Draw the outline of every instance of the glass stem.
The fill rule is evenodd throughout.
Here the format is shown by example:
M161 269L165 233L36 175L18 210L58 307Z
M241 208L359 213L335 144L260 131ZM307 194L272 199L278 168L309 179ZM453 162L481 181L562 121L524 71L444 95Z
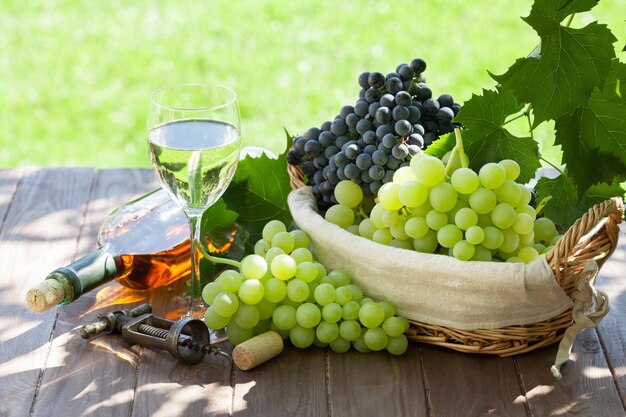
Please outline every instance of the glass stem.
M199 242L200 236L200 222L201 216L188 214L190 233L190 248L191 270L191 280L189 302L189 307L187 316L193 316L195 312L202 309L202 302L200 294L201 292L201 283L200 278L198 253L195 246L195 242Z

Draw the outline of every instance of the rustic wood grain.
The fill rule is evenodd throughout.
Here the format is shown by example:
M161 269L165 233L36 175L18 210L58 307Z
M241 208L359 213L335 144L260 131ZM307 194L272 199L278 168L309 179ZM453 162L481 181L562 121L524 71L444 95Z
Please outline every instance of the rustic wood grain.
M329 388L331 416L357 415L361 417L372 416L411 416L426 415L426 399L418 346L413 343L402 357L396 357L385 352L360 353L355 351L344 354L329 352Z
M517 358L528 402L533 416L553 415L574 416L626 416L624 389L626 382L626 282L624 274L626 270L626 227L622 225L618 248L602 268L596 282L598 288L609 294L611 310L596 329L587 329L579 334L568 362L562 366L563 380L555 380L547 370L554 360L557 346L549 347Z
M142 349L143 353L139 370L137 389L133 406L133 416L162 416L166 417L191 416L229 416L232 398L232 389L230 385L230 359L220 356L207 356L201 363L191 366L180 363L166 352Z
M25 294L32 285L39 282L53 269L68 262L75 252L77 239L82 224L94 174L93 169L27 169L18 190L11 202L0 235L0 263L2 270L0 277L0 391L0 416L22 416L29 414L41 372L50 348L49 340L55 323L57 308L42 314L29 311L25 304Z
M133 307L136 303L122 303L98 308L95 297L99 291L121 286L114 282L83 295L75 301L61 309L55 329L50 352L33 412L33 416L69 415L100 416L126 416L130 414L136 382L135 370L139 365L139 355L123 339L115 335L100 337L91 341L82 340L76 330L79 325L97 321L97 314L115 309ZM75 260L96 248L96 239L101 223L111 211L156 186L152 171L140 169L113 169L98 171L91 194L83 228L79 237Z
M470 355L442 349L430 346L422 346L425 383L428 391L432 416L453 416L476 417L482 416L521 417L527 416L526 407L519 384L513 359L481 355Z
M159 417L215 416L229 416L232 402L231 371L231 361L229 357L209 355L205 357L201 363L191 366L180 363L167 352L141 348L141 361L137 373L137 386L131 416L142 417L146 416ZM186 305L185 299L177 295L183 294L186 284L180 281L170 287L153 290L149 295L149 300L152 304L154 313L160 316L166 316L168 312L179 311L181 307ZM180 318L180 314L176 317L171 317L172 321Z
M608 294L610 302L610 312L599 325L597 331L602 346L606 354L609 367L616 381L617 387L624 407L626 408L626 223L622 223L618 247L611 257L603 266L597 279L596 287Z
M549 369L553 362L557 351L557 346L551 346L517 357L517 361L525 392L525 397L529 405L532 417L540 417L554 415L562 416L591 417L606 416L621 417L625 415L613 378L609 371L605 358L594 330L586 329L579 334L572 350L569 361L562 366L563 379L558 380L553 377Z
M0 169L0 231L1 228L19 183L24 173L24 169Z
M314 417L328 416L325 354L323 349L313 347L305 350L297 349L287 343L283 352L278 356L254 369L247 371L234 370L234 381L235 385L233 415L237 417L252 416L257 417L279 417L283 416Z

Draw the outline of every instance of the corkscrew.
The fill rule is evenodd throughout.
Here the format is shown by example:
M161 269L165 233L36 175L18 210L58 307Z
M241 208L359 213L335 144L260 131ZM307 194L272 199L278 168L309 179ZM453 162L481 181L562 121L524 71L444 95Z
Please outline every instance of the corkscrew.
M191 318L187 318L175 321L169 320L152 315L152 305L145 303L131 310L123 309L98 315L99 321L83 326L80 330L81 338L89 339L102 333L108 334L115 333L120 333L123 338L129 342L150 348L163 350L167 351L180 361L190 364L195 364L201 361L206 354L225 354L216 346L211 344L209 330L202 320Z

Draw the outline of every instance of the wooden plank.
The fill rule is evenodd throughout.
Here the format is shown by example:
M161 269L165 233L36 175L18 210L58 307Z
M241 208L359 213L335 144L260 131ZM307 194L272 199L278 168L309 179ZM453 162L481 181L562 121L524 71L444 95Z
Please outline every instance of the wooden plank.
M609 367L615 379L622 403L626 409L626 275L626 222L621 225L618 248L603 266L597 279L597 287L608 294L610 302L610 311L597 328L602 347L606 354Z
M287 343L283 352L276 358L249 371L241 371L235 368L234 375L235 389L232 415L239 417L250 416L267 416L278 417L282 416L317 417L329 416L328 407L326 377L325 351L319 348L297 349Z
M130 414L136 381L135 370L139 365L139 353L119 337L114 335L101 337L88 342L81 339L75 329L80 325L97 320L97 314L115 309L132 307L138 301L145 298L145 294L137 293L138 298L111 300L115 304L99 307L96 298L99 291L114 291L120 287L118 283L111 283L82 296L61 309L53 337L51 350L43 376L40 390L33 411L33 416L70 415L77 410L84 410L87 416L124 416ZM154 176L151 171L143 169L113 169L98 171L92 191L84 225L79 239L75 258L79 258L96 248L96 237L102 221L113 210L155 186Z
M77 239L82 224L94 174L93 169L28 169L11 203L0 236L0 263L4 272L0 275L0 376L0 416L23 416L29 413L43 366L50 348L49 340L54 326L58 308L42 314L32 312L25 306L24 297L29 288L40 281L53 269L68 262L75 252Z
M416 344L411 344L407 352L402 356L396 357L384 352L360 353L354 351L344 354L329 353L329 388L331 416L357 415L362 417L369 416L408 416L427 415L427 401L423 382L419 348Z
M525 402L521 392L513 359L474 354L461 353L429 346L422 346L425 382L429 397L432 416L459 416L474 417L483 416L522 417L527 415Z
M141 348L141 364L137 371L137 387L132 409L132 416L142 417L147 416L158 417L215 416L229 416L232 400L231 373L231 361L229 357L209 355L205 357L201 363L191 366L180 363L167 352ZM156 315L167 316L167 312L178 311L185 304L183 299L172 294L183 294L185 283L178 282L172 287L154 290L149 296Z
M208 356L199 364L191 366L180 363L166 352L143 349L143 354L133 408L133 416L175 417L198 416L228 416L232 399L232 389L230 385L230 359L222 357Z
M549 415L587 417L607 416L616 417L621 417L625 415L613 378L609 371L605 358L594 330L586 329L578 335L577 339L568 362L564 364L561 370L563 378L558 380L553 377L549 368L553 364L558 347L555 345L522 355L516 358L525 394L532 416L541 417Z
M0 169L0 231L4 220L19 184L19 182L22 178L24 171L23 169Z

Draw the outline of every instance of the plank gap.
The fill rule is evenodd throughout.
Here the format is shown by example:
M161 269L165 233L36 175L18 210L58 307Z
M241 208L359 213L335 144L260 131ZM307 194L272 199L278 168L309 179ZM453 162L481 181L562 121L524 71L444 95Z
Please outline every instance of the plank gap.
M230 379L230 384L232 389L231 394L231 399L229 412L229 416L233 416L235 412L235 404L236 398L235 394L236 382L236 378L235 374L236 368L233 361L231 356Z
M331 348L324 349L325 378L326 392L326 397L327 413L328 417L332 417L333 415L331 403L331 399L330 376L330 362L328 350Z
M59 316L60 310L57 306L55 316L50 334L47 342L48 346L43 364L40 369L38 377L35 386L35 388L29 412L29 416L32 417L35 409L35 405L41 386L43 379L44 374L52 349L52 342L54 338L55 331Z
M615 370L615 365L612 357L609 350L606 345L604 337L598 329L597 326L594 330L596 334L610 372L623 408L626 415L626 394L623 390L618 377Z
M89 198L85 206L83 213L83 220L79 228L75 244L74 254L72 258L72 262L76 260L77 256L81 253L80 250L80 244L87 222L87 216L92 205L92 201L97 197L96 192L96 187L98 182L99 176L102 172L101 170L95 170L93 175L93 179L90 185L89 192ZM57 319L58 317L58 311L57 313Z
M432 409L430 395L430 389L428 381L426 377L426 372L424 362L424 357L422 347L418 344L418 356L420 364L422 382L423 380L424 398L425 406L428 417L432 417Z
M518 387L519 385L520 394L524 396L524 404L527 416L530 417L534 417L527 400L526 396L526 392L524 380L523 376L520 370L519 364L516 357L512 357L513 361L515 370L517 377Z
M12 206L14 201L15 201L15 197L21 189L24 178L24 169L20 170L19 178L11 195L11 198L8 203L6 209L3 214L2 219L0 223L0 232L2 232L4 225Z
M143 355L145 348L141 347L138 347L139 353L138 351L138 356L137 363L134 369L133 376L132 394L129 405L129 409L128 416L132 416L133 414L135 402L135 397L137 390L138 383L139 377L139 371L141 367L143 360Z

